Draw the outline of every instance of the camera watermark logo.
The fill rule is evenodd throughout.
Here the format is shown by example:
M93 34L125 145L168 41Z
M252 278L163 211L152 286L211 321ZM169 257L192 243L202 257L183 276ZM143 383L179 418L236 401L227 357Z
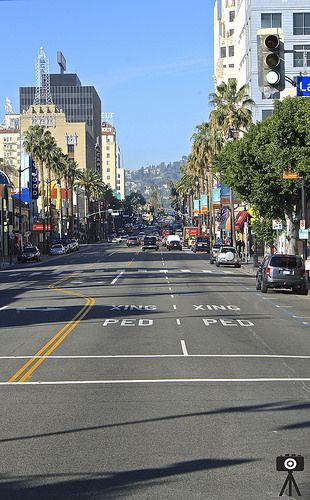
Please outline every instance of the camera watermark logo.
M293 493L293 487L299 497L301 494L295 479L292 472L297 472L304 471L304 457L300 455L291 454L287 454L282 456L278 456L276 459L276 470L278 471L287 472L288 474L280 493L279 496L283 496L285 492L286 488L288 488L288 496L292 497Z

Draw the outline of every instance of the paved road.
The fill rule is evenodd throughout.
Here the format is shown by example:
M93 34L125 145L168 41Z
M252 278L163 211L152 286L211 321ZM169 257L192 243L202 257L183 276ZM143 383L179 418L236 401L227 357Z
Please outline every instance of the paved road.
M84 248L78 253L60 257L38 265L31 265L0 272L0 343L1 459L0 498L13 500L114 499L173 499L248 500L277 499L287 472L275 472L275 458L288 452L305 456L305 471L294 473L303 499L310 499L310 417L310 298L285 292L262 294L255 290L254 278L237 269L217 268L209 264L207 256L185 252L149 252L113 245L92 245ZM280 498L299 498L294 490L292 497L284 495Z

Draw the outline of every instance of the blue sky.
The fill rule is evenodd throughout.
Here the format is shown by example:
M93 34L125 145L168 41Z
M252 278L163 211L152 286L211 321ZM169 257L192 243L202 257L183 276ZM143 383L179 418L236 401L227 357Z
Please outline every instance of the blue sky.
M177 160L190 151L190 138L197 124L207 120L209 112L208 95L213 89L213 0L77 0L0 0L1 37L0 56L1 77L0 82L0 120L3 115L6 95L11 97L14 109L18 111L18 87L35 85L34 61L40 46L43 46L50 60L50 72L58 72L56 53L61 50L67 58L67 72L76 72L84 85L94 85L101 98L103 111L114 112L114 120L123 157L123 167L132 168Z

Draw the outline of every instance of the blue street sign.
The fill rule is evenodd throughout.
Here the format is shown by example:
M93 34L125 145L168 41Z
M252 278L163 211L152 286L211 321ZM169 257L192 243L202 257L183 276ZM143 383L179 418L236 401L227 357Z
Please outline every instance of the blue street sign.
M296 79L297 96L309 96L310 98L310 76L298 76Z

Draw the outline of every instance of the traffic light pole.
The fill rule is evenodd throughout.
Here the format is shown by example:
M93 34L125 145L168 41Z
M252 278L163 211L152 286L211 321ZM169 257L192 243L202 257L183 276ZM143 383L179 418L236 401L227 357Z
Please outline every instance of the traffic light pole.
M307 211L306 190L306 182L304 178L302 179L301 194L301 217L305 222L305 228L308 228L307 221ZM303 257L305 261L307 258L307 239L303 239Z

